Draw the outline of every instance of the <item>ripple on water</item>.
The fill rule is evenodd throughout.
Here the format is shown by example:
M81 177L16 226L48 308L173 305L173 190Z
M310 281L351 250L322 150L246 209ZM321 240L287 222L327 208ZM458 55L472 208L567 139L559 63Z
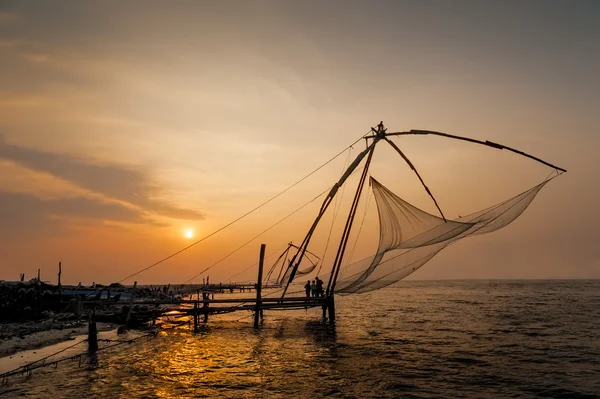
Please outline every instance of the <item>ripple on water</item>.
M249 322L234 322L235 317L214 318L196 334L183 327L136 344L100 353L95 363L66 363L54 368L39 369L30 379L14 378L0 392L3 398L23 397L34 398L58 397L65 398L168 398L185 397L236 398L306 398L310 397L411 398L450 397L594 398L600 396L600 329L593 323L600 317L600 282L497 282L402 282L396 286L364 296L348 296L337 299L338 321L335 327L320 323L320 310L268 313L263 328L255 332ZM370 311L375 304L383 310Z

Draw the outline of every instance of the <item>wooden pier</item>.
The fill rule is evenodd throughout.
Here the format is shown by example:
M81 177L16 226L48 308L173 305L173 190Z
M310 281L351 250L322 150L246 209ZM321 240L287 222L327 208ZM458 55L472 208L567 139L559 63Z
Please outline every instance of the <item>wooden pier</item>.
M333 304L332 297L309 297L305 296L277 297L263 297L263 288L268 288L262 285L265 250L266 246L262 243L260 252L257 284L220 284L192 286L188 286L178 292L179 295L184 294L184 298L134 298L137 287L136 283L127 291L130 295L128 300L123 301L119 300L101 299L102 295L96 295L90 300L79 300L78 305L93 311L89 318L89 335L88 340L89 350L93 352L97 350L96 331L96 310L105 307L128 306L122 309L122 314L126 312L125 324L129 324L150 321L154 322L161 317L189 318L190 324L193 323L194 331L198 331L201 317L206 324L210 315L224 314L239 311L253 311L254 327L258 328L265 310L281 310L304 309L319 307L323 308L323 319L329 309L330 321L334 321ZM244 297L214 298L214 293L222 293L231 292L234 288L244 292L254 290L256 297ZM281 288L277 286L269 288Z

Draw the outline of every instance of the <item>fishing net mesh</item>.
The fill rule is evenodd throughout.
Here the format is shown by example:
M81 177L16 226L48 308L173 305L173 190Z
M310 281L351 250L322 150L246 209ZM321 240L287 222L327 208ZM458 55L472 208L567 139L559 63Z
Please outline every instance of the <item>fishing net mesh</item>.
M275 278L271 278L271 271L267 276L266 283L281 286L288 282L292 273L294 266L291 259L287 260L287 256L282 256L274 264L271 270L275 269L280 261L281 259L281 267L279 275ZM294 275L294 279L310 274L316 269L321 259L307 250L304 255L304 264L309 263L309 265L302 269L297 269ZM288 247L284 254L288 252L291 247ZM294 248L298 248L294 246Z
M529 205L548 180L516 196L489 208L457 219L445 221L410 204L402 199L371 177L370 182L377 205L380 227L380 237L377 252L373 255L348 265L344 271L343 276L337 283L336 292L341 294L362 293L385 287L404 278L422 266L447 246L469 236L490 233L506 226L516 219Z

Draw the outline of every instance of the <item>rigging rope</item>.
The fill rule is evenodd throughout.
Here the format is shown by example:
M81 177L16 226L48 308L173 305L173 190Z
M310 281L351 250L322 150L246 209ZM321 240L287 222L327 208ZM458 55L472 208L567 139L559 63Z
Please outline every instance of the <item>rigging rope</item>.
M258 265L259 262L257 261L243 270L229 278L230 279L224 279L230 282L231 282L233 278L234 278L245 272L250 269ZM265 256L265 259L267 259L277 253L278 253L287 246L289 245L287 244L286 244L275 251L274 251Z
M368 132L317 168L282 191L262 203L251 210L213 232L187 246L156 262L118 281L120 283L151 269L156 266L166 261L187 250L227 228L251 214L274 200L305 180L340 156L348 149L363 139L370 132Z
M322 260L317 271L316 276L318 276L322 268L328 248L334 225L336 219L338 214L341 207L341 201L340 197L341 195L342 200L344 195L346 185L342 185L342 190L340 196L336 196L334 206L334 211L332 215L332 220L328 235L328 236L323 254L321 258ZM348 155L345 163L340 174L340 177L347 168L351 158L352 147L348 147Z
M278 264L282 257L288 258L287 257L287 253L289 252L290 244L288 244L288 248L282 253L279 256L272 265L265 278L264 279L265 282L268 282L270 279ZM267 257L265 257L266 261ZM285 263L285 258L284 261Z
M192 281L224 260L249 244L253 241L261 236L287 219L302 209L310 204L329 191L330 191L331 187L330 187L294 211L278 221L257 235L228 254L211 265L204 269L193 277L184 282L186 284Z
M369 192L370 195L368 196L360 226L355 240L349 257L347 258L346 263L342 269L340 273L339 279L342 279L345 271L350 263L355 251L357 244L359 238L364 224L371 200L372 196L373 198L373 193Z

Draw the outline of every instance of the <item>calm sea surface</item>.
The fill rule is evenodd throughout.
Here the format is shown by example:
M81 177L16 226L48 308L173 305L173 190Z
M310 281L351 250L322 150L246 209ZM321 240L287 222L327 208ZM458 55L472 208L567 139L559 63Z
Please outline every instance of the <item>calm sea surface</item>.
M335 326L320 324L320 308L306 311L268 312L263 325L257 332L253 330L249 314L242 313L212 318L199 334L185 327L163 332L158 337L100 352L96 360L64 363L35 371L31 377L12 377L8 386L0 388L1 397L56 398L311 398L319 397L372 398L600 398L600 281L591 281L500 281L402 282L393 287L368 294L335 298L338 318Z

